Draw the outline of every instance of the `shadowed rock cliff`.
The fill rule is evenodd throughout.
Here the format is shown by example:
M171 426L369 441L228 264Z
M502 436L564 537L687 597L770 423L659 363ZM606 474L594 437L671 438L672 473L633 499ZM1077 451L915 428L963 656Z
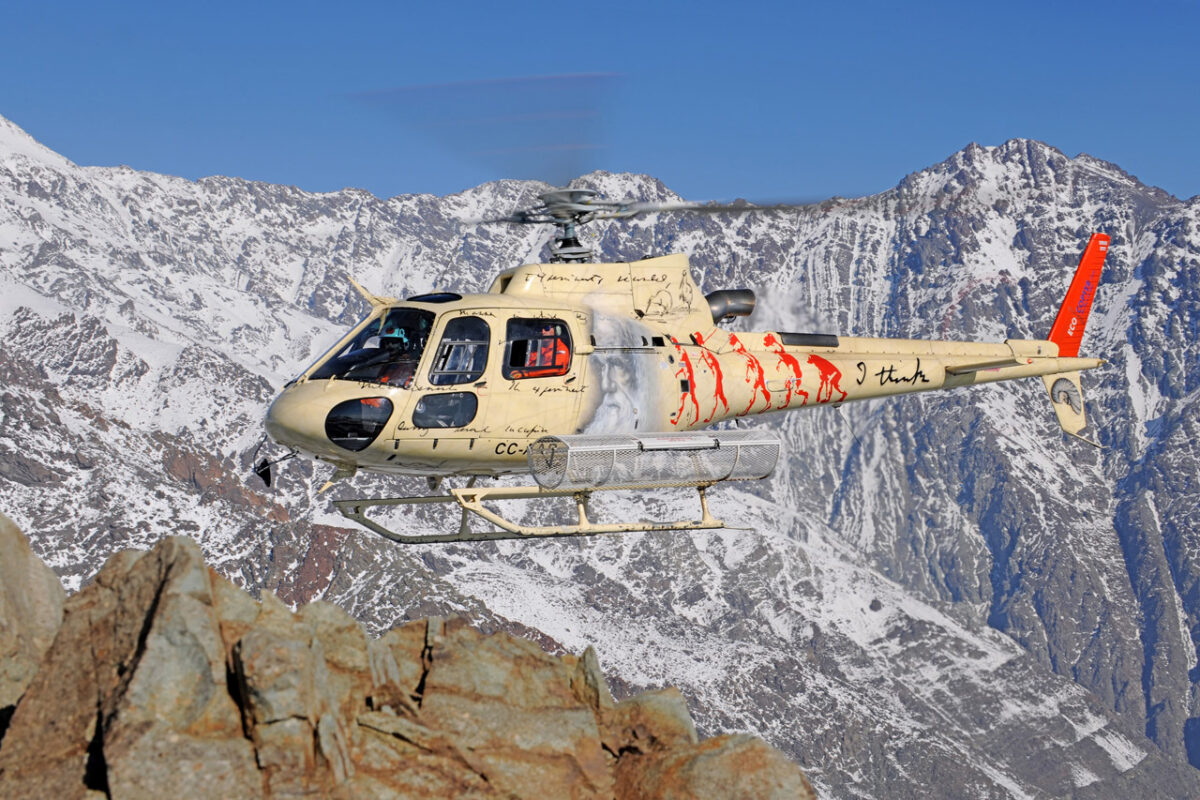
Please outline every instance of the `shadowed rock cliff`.
M33 554L26 540L7 517L0 515L0 741L3 737L15 705L36 672L43 655L54 639L62 619L64 592L56 575Z
M47 574L11 523L0 519L2 669L5 704L18 700L0 740L0 797L53 798L203 796L242 797L549 798L812 798L805 775L779 752L749 735L730 735L699 741L684 699L675 689L650 692L615 704L592 649L579 656L550 656L533 643L501 633L485 636L459 619L416 621L369 640L358 623L336 606L317 601L294 613L270 592L257 602L206 566L194 541L179 537L165 539L148 552L127 550L112 557L89 585L63 603L61 587L48 585Z

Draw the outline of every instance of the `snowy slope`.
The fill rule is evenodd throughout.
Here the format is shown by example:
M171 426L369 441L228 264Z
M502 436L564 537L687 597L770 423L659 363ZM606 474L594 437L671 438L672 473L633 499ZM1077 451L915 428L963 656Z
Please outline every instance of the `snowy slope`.
M383 294L486 286L497 269L544 257L545 231L464 226L459 222L528 205L542 186L519 182L489 184L451 197L404 196L383 200L353 189L327 195L221 177L193 182L129 169L78 167L0 120L0 507L34 537L35 549L75 587L113 551L182 530L196 537L221 570L251 589L271 589L292 601L324 595L377 629L416 615L456 612L573 650L593 644L618 687L681 686L706 731L754 729L803 763L824 796L1182 795L1200 793L1200 734L1194 634L1200 624L1197 435L1200 200L1183 203L1088 155L1072 159L1036 141L966 149L880 195L837 203L825 211L722 218L664 215L590 230L603 257L625 260L651 253L688 252L704 291L752 285L762 301L754 327L958 339L1044 336L1089 232L1104 229L1114 242L1083 351L1111 361L1085 377L1085 392L1104 450L1063 440L1038 382L800 413L770 422L789 438L788 458L764 485L717 490L712 503L751 531L402 549L347 526L314 491L327 476L293 461L275 492L244 479L272 394L365 310L346 275ZM611 195L659 201L676 197L651 177L596 173L582 181ZM396 491L369 476L331 493ZM667 503L662 497L607 502Z

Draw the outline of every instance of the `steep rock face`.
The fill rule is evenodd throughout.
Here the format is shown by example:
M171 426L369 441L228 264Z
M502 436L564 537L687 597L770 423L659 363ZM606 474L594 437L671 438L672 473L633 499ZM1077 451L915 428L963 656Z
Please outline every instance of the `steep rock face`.
M0 738L7 723L11 708L21 696L35 674L42 657L51 644L61 622L65 593L56 575L33 554L26 539L9 519L0 514L0 716Z
M91 586L67 601L62 626L37 676L18 705L0 753L0 785L5 795L39 797L82 797L87 789L108 791L117 796L148 797L176 791L198 794L210 789L224 796L256 796L260 791L253 750L243 737L238 708L226 690L224 647L214 606L211 577L195 547L173 538L149 554L127 550L112 557Z
M1200 288L1188 280L1200 263L1197 200L1185 204L1138 183L1112 166L1083 156L1073 160L1036 142L1014 142L999 148L969 148L853 212L883 226L892 202L946 197L938 209L900 215L892 240L895 261L879 313L885 329L914 336L1045 337L1066 282L1063 278L1089 230L1109 230L1115 240L1084 347L1112 363L1084 380L1092 419L1104 448L1096 453L1060 440L1036 387L985 391L962 407L954 396L878 407L875 419L840 459L850 479L841 485L830 522L872 552L874 562L907 585L945 599L978 603L989 624L1012 635L1041 662L1085 685L1125 714L1146 719L1146 732L1168 752L1185 757L1185 728L1197 713L1186 676L1196 660L1192 634L1200 607L1187 595L1197 573L1185 554L1191 551L1187 485L1174 492L1147 492L1141 484L1197 475L1200 464L1185 432L1200 350L1195 330ZM873 242L860 234L840 239L859 253ZM880 487L898 488L906 503L878 499ZM861 330L870 316L850 317L850 328ZM897 432L880 436L880 424Z
M747 735L699 742L682 696L673 690L614 703L591 649L582 658L550 656L534 644L502 634L486 636L459 620L413 622L370 641L356 622L335 606L317 601L294 614L268 592L259 604L206 566L194 541L167 537L150 552L124 551L112 557L90 585L67 601L61 626L38 673L22 697L0 746L0 795L81 799L93 791L126 798L177 796L262 797L332 796L341 797L677 798L815 797L803 774L777 751ZM3 534L22 540L10 526Z
M224 576L299 601L320 597L340 605L376 633L416 615L463 614L482 626L540 632L548 646L579 651L596 644L626 688L683 685L702 731L755 730L801 763L821 766L812 779L832 796L892 795L900 781L920 786L927 795L1100 792L1111 783L1135 787L1162 764L1196 757L1196 650L1195 430L1200 200L1180 202L1097 160L1026 141L966 149L876 197L836 202L816 212L720 218L670 215L584 229L605 260L687 251L704 290L751 285L761 298L752 327L955 339L1045 336L1088 232L1109 231L1114 242L1083 350L1111 363L1085 376L1085 396L1102 451L1062 440L1039 384L1014 384L814 411L763 422L785 435L789 451L771 481L713 492L714 511L749 531L401 550L345 525L313 491L328 475L293 461L273 492L242 483L269 396L364 309L343 278L350 272L375 292L402 295L435 287L477 290L500 268L545 257L543 231L457 224L529 204L538 185L503 181L454 196L379 199L354 191L320 195L226 178L190 182L126 170L76 167L0 121L0 411L0 503L37 537L33 544L72 588L121 547L152 545L163 528L191 532ZM675 196L650 177L596 173L581 182L614 195L661 201ZM598 503L597 513L648 516L681 499L666 494ZM332 491L334 497L420 491L421 485L361 477ZM393 524L426 528L456 524L422 509ZM798 728L815 707L830 721Z

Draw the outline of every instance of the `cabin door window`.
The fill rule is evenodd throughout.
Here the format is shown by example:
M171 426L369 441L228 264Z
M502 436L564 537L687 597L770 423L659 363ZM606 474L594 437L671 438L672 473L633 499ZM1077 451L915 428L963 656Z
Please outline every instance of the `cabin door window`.
M564 376L570 371L572 356L571 338L567 324L559 319L543 319L515 318L507 322L504 365L502 371L505 378L513 380Z
M474 316L464 316L450 319L447 323L430 372L430 384L434 386L446 386L475 382L481 378L486 367L490 338L490 328L484 320Z

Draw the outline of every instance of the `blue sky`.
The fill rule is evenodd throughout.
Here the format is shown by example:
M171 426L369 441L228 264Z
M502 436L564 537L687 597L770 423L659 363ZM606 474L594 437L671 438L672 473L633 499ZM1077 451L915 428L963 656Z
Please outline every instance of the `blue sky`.
M1041 139L1071 155L1086 151L1184 199L1200 192L1200 1L1152 0L1140 3L794 3L667 2L567 4L350 2L338 3L60 3L9 3L0 32L0 113L78 164L122 165L189 177L226 174L326 191L354 185L384 196L413 192L447 194L499 177L539 177L518 166L471 154L487 145L461 143L414 125L411 95L393 88L545 75L615 75L576 84L599 118L580 134L604 148L586 151L580 167L649 173L689 199L777 199L859 195L888 189L907 174L939 161L972 141L991 146L1017 136ZM496 131L503 150L514 134Z

